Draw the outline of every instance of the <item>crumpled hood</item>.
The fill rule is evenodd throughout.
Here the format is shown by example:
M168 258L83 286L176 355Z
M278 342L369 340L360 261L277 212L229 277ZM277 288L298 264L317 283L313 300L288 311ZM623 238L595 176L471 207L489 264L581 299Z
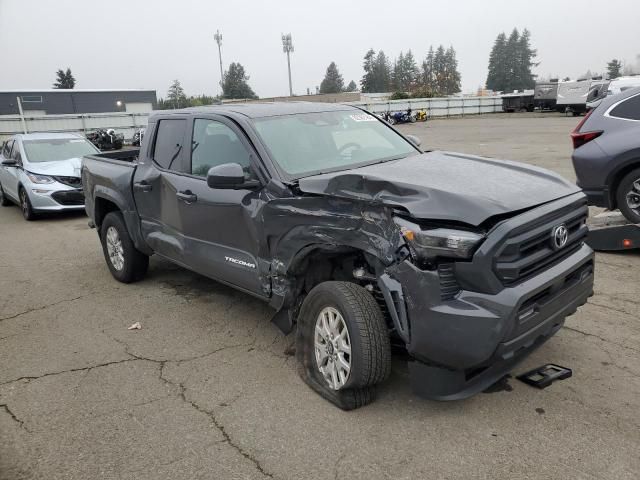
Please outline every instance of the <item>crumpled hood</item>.
M81 158L73 158L65 160L48 162L32 162L25 166L25 169L33 173L54 176L63 176L80 177L81 164L82 160Z
M405 208L414 218L454 221L476 226L493 216L531 208L579 191L578 187L553 172L530 165L456 153L435 151L408 157L404 159L343 171L303 178L299 180L299 187L303 192L349 199L377 202L393 207Z

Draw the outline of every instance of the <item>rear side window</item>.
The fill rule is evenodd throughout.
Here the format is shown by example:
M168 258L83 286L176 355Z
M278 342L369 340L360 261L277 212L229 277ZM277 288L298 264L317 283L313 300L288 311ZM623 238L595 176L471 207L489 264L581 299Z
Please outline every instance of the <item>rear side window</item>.
M640 94L639 94L624 101L614 108L609 114L609 116L619 118L633 120L640 120Z
M161 168L179 171L183 171L183 166L181 162L186 124L186 120L182 119L172 119L168 120L160 120L158 125L155 143L153 152L153 159Z

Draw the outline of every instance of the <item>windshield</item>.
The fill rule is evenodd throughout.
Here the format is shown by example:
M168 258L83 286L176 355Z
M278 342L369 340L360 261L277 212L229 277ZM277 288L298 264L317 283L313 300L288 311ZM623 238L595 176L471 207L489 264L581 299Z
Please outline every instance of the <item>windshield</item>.
M42 162L59 161L74 158L80 158L86 155L100 153L91 143L84 139L80 138L61 138L59 139L25 140L23 144L28 162Z
M342 170L382 161L401 158L418 153L415 147L370 114L355 110L301 114L254 119L254 126L276 162L289 177L297 178L330 171Z

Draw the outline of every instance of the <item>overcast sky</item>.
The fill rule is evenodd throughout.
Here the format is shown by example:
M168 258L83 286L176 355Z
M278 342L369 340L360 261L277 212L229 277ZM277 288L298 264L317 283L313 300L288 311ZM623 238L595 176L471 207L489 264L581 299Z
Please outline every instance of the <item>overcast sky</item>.
M362 75L362 58L368 48L381 49L393 59L401 51L411 49L418 60L422 60L431 44L453 45L457 51L464 92L472 91L485 82L489 52L497 33L526 28L531 31L533 48L537 48L539 65L535 72L542 76L578 76L587 71L604 72L607 61L615 57L634 65L640 49L640 3L636 0L608 0L604 2L588 0L475 0L323 1L283 0L235 2L231 0L0 0L0 57L3 61L0 77L0 89L51 88L57 68L71 67L77 82L76 88L153 88L163 97L172 79L179 79L187 94L218 93L219 71L217 47L212 36L218 28L223 35L222 54L225 67L234 60L242 63L250 77L250 84L259 96L288 95L286 58L282 51L280 33L291 32L295 49L292 55L293 92L302 94L320 84L328 63L335 61L347 84L352 79L358 82Z

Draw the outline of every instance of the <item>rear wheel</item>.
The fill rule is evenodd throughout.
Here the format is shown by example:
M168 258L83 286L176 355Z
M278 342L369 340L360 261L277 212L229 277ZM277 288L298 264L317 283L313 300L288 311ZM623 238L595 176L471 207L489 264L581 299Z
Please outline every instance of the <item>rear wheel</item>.
M149 257L136 249L130 237L122 216L121 212L109 212L104 219L101 228L101 241L106 262L113 277L117 280L124 283L130 283L142 279L146 274L148 267Z
M374 386L388 377L391 363L390 344L387 328L379 306L368 291L356 284L346 282L328 281L320 284L313 288L303 303L298 322L296 349L300 375L307 384L322 396L344 410L351 410L370 403L375 397Z
M22 213L25 220L30 221L35 221L36 215L33 209L28 195L25 189L21 187L19 191L20 203Z
M0 206L10 206L12 203L8 197L5 194L1 184L0 185Z
M623 215L632 223L640 223L640 168L632 171L625 176L619 184L616 193L616 199L617 205Z

